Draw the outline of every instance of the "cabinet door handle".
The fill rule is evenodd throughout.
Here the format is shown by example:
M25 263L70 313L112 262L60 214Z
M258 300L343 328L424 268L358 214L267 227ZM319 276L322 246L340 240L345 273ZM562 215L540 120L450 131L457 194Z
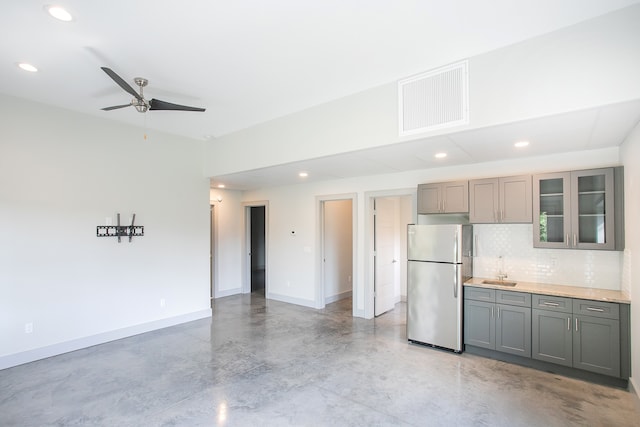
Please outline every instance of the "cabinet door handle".
M566 246L568 247L570 246L569 233L566 233L565 240Z
M600 308L592 307L587 307L586 309L589 311L600 312L604 312L604 309Z
M567 330L569 331L571 330L570 323L570 317L568 317L567 320Z
M543 305L548 306L554 307L558 307L559 305L558 303L550 302L544 302Z
M578 332L578 318L575 318L575 331Z
M445 200L443 200L442 203L442 211L444 214L445 210Z
M500 318L500 309L498 306L497 311L497 317Z
M577 245L577 234L574 234L573 237L573 246L576 247Z
M492 307L491 310L491 316L493 319L494 315L494 307Z

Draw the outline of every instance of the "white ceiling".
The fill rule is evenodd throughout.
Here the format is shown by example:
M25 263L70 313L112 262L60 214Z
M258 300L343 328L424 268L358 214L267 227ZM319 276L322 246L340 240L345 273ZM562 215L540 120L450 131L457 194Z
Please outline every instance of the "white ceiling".
M212 181L212 187L224 182L225 188L245 190L307 182L391 173L411 170L494 161L519 157L545 155L618 146L640 120L640 99L613 105L480 129L455 133L359 151L215 177ZM514 148L514 142L522 140L523 135L535 142L522 149ZM433 156L438 152L448 153L446 160L439 160ZM301 179L297 174L302 171L308 172L309 176Z
M640 2L636 0L452 0L328 0L324 1L282 0L191 0L182 2L158 0L115 0L103 1L65 0L58 2L74 15L74 21L65 24L50 17L43 8L49 2L36 0L2 1L0 15L0 92L96 116L202 140L227 134L262 122L456 61L496 49ZM318 176L336 177L371 173L375 164L377 173L435 166L419 140L409 143L308 162L308 169L318 168ZM99 69L108 66L133 85L134 76L150 79L144 94L149 98L207 108L206 113L153 111L143 115L130 108L106 112L101 107L128 103L131 98ZM528 123L508 125L503 131L480 130L472 138L463 133L435 139L463 162L481 161L493 150L478 149L478 137L488 141ZM278 174L300 164L271 168L266 179L278 181ZM597 111L562 116L578 127L584 123L578 115L598 115ZM15 65L23 60L40 68L38 73L25 73ZM255 186L248 177L262 172L256 171L236 177L238 185ZM600 127L603 133L615 133L613 116ZM555 148L553 135L543 135L547 151ZM601 137L592 133L591 144L603 144ZM617 126L618 133L632 119L624 119ZM357 156L359 166L354 169L353 156Z

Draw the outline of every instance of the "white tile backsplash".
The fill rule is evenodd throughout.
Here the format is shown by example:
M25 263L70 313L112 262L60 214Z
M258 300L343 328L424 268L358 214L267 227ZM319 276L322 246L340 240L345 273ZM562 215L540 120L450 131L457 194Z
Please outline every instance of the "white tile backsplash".
M531 224L475 224L474 229L475 246L474 253L474 276L492 278L496 277L500 269L504 268L510 280L546 283L605 289L620 290L623 255L621 251L604 251L533 248L533 232Z

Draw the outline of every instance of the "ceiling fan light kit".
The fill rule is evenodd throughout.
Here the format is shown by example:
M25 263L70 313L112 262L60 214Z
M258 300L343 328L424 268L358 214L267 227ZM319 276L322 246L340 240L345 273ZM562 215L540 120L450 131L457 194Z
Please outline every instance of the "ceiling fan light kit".
M195 112L204 112L206 108L191 107L172 103L156 99L155 98L148 101L144 98L143 90L148 84L147 78L138 77L134 78L134 82L139 88L139 93L115 72L107 67L101 67L102 70L124 90L134 97L130 103L102 108L104 112L127 107L134 106L139 113L144 113L150 110L190 111Z

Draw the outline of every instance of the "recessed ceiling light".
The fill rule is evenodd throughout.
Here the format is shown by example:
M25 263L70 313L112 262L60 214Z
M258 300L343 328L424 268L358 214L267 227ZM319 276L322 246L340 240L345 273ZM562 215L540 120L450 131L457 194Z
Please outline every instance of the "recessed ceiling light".
M519 141L514 144L515 147L520 148L525 147L529 145L529 141Z
M435 156L434 157L439 159L447 157L447 153L443 152L442 152L435 154Z
M48 5L44 7L51 16L59 20L66 22L72 21L73 19L72 15L62 7L54 5Z
M31 72L37 72L38 70L36 67L28 63L20 62L22 63L17 63L17 66L23 70Z
M301 172L299 173L299 177L305 178L303 177L308 177L308 173L306 172Z
M220 188L225 188L225 185L223 184L218 184L217 187Z

